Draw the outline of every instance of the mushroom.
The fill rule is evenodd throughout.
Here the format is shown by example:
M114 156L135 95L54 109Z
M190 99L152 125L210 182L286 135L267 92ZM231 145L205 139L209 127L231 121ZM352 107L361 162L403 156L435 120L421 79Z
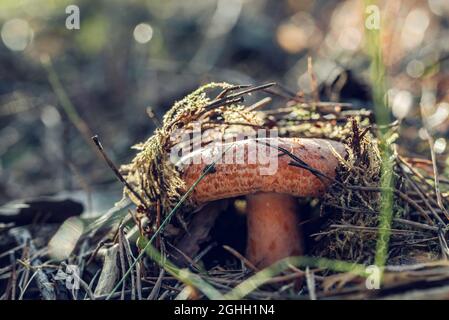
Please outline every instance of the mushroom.
M210 144L183 157L178 164L182 170L182 176L188 188L194 184L204 171L205 166L213 162L217 155L242 152L244 161L236 161L229 163L217 162L211 173L207 174L195 188L191 196L194 203L199 206L215 200L242 196L246 196L247 204L247 224L248 232L246 256L255 266L262 268L288 256L304 254L303 239L300 229L299 211L297 197L318 197L324 194L331 180L325 177L334 178L336 168L339 162L336 155L345 156L345 149L343 144L332 140L299 138L268 138L266 139L248 139L235 142ZM258 146L274 142L279 148L274 153L270 153L269 160L277 160L277 170L271 174L261 174L261 169L268 166L266 161L262 162L259 157L253 158ZM278 150L287 150L290 154L294 155L310 167L320 172L324 175L319 177L306 168L291 165L292 159L288 154L280 155ZM254 163L247 159L258 159Z

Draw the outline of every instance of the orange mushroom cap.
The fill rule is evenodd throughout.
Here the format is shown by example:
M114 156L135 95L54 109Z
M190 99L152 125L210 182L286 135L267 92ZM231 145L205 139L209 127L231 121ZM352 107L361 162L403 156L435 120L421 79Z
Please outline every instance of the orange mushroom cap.
M222 154L221 159L228 160L215 163L213 172L206 175L192 193L192 200L199 205L210 201L246 195L248 202L248 235L247 254L252 262L263 267L285 257L303 253L302 238L299 232L298 208L295 197L318 197L324 193L334 177L339 161L336 155L345 156L345 148L343 144L332 140L300 138L268 138L264 139L251 139L219 144L212 144L183 157L179 164L183 169L183 178L188 188L193 185L203 172L205 166L216 160ZM309 167L321 173L320 177L309 169L292 165L293 160L291 156L282 152L284 150L298 158ZM275 169L266 171L273 163L277 164ZM256 152L264 152L265 156L259 157ZM234 155L235 162L229 161ZM273 150L263 149L264 146Z

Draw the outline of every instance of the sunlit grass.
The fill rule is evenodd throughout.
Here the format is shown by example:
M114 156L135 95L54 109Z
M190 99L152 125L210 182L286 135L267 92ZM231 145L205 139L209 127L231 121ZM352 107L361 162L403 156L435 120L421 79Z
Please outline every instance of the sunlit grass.
M277 262L269 267L258 272L254 275L241 283L228 293L224 295L224 299L242 299L250 293L264 284L274 277L285 271L293 266L298 267L314 267L322 269L331 270L337 272L346 272L365 277L367 276L366 267L363 265L336 260L303 256L301 257L290 257Z
M186 285L194 287L203 293L208 299L232 300L236 300L244 298L252 292L268 282L274 277L293 267L311 267L338 272L344 272L363 277L367 277L366 267L364 265L337 260L309 257L304 256L300 257L292 257L286 258L258 272L254 275L242 282L233 289L224 295L221 293L199 275L193 273L187 269L180 269L171 262L156 249L144 238L139 238L138 246L154 261L161 267L174 277Z
M376 250L375 264L380 267L384 266L387 260L391 225L393 213L393 192L392 194L393 181L391 153L391 149L388 142L390 134L386 126L391 122L391 117L386 98L387 88L385 76L386 70L383 60L381 44L382 13L379 28L375 28L371 29L365 28L366 42L366 49L371 61L370 70L371 85L373 96L374 110L380 135L380 145L382 156L381 179L381 186L383 190L381 194L381 206L379 218L379 229L378 240ZM371 5L377 5L377 0L365 0L365 8Z
M147 239L140 237L138 242L138 246L154 261L162 268L166 270L170 274L177 279L186 285L189 285L196 288L202 292L207 298L214 300L220 300L224 299L223 295L216 289L206 281L198 275L193 273L185 268L181 269L177 267L164 256L155 248L151 244Z

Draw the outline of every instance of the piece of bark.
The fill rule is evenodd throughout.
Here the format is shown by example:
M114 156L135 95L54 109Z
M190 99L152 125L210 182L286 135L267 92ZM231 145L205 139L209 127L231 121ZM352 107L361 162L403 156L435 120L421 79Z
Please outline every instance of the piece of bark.
M102 269L98 283L95 289L94 296L100 296L108 294L112 291L117 281L119 273L119 267L117 263L118 246L114 246L105 251L103 268Z

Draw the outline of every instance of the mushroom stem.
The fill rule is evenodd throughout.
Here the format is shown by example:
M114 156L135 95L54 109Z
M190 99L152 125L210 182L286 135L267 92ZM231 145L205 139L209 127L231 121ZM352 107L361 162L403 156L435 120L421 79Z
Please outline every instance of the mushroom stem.
M297 215L298 209L298 205L295 197L287 194L269 193L258 193L251 195L247 195L247 218L248 230L247 251L246 255L249 260L258 267L262 268L266 267L279 260L290 256L299 255L303 253L302 237L299 230L299 221Z

